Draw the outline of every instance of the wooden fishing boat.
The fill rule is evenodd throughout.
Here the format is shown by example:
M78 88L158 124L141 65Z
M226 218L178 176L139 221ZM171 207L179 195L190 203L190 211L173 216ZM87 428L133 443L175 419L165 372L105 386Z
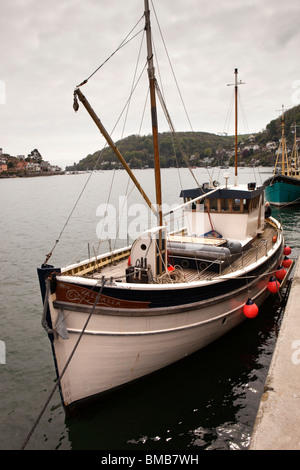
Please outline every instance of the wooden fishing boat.
M293 125L294 139L293 149L290 158L288 157L286 143L285 133L284 110L282 110L282 121L281 125L282 131L282 135L277 153L277 156L272 177L268 178L264 183L266 200L272 205L277 206L286 206L300 204L300 174L299 157L297 147L296 131L297 127L296 123ZM277 163L278 165L281 158L281 164L278 170Z
M227 174L223 185L210 186L209 182L181 192L182 201L174 211L183 210L185 222L181 228L169 233L165 224L161 198L159 152L156 112L156 98L157 86L154 73L148 0L145 0L145 25L147 36L152 125L155 157L156 206L150 201L80 89L76 87L75 96L85 107L143 196L147 204L157 217L157 225L139 235L132 245L109 252L70 266L59 268L48 264L48 257L38 271L44 306L42 323L50 338L62 399L66 412L86 401L143 377L184 358L214 341L241 323L248 316L255 316L258 308L269 294L268 284L283 259L284 236L281 224L273 218L265 216L264 188L252 183L239 185L236 163L234 184L229 184ZM235 95L237 100L238 81L235 69ZM283 280L274 283L278 289L285 281L288 271Z

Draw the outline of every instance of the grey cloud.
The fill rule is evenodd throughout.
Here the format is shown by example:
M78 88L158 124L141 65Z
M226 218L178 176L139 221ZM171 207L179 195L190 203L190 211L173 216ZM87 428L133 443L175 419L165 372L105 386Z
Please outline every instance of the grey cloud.
M0 40L5 46L0 49L1 70L0 79L6 86L6 104L0 104L1 119L0 147L12 154L26 154L38 147L45 159L63 166L79 160L104 145L98 132L83 110L75 115L72 109L72 98L74 86L90 75L116 48L143 13L143 1L105 0L51 0L11 0L2 3L2 13L0 19ZM292 83L300 79L300 72L296 56L300 43L298 22L300 6L298 0L288 0L283 3L278 0L222 0L185 0L156 0L154 4L183 97L195 130L222 131L225 122L232 91L225 85L233 80L233 69L238 66L240 76L246 83L241 92L250 132L258 131L277 115L276 110L284 103L287 108L293 106L292 96L296 96ZM106 126L110 131L129 93L135 65L130 47L128 45L83 87L86 94L105 121ZM174 92L166 92L176 130L190 130L183 110L175 104ZM165 52L158 48L160 70L164 73ZM132 118L128 132L136 132L139 126L137 118ZM151 13L154 34L158 33L155 14ZM173 81L170 72L164 80L165 89ZM140 36L132 43L137 53L139 46Z

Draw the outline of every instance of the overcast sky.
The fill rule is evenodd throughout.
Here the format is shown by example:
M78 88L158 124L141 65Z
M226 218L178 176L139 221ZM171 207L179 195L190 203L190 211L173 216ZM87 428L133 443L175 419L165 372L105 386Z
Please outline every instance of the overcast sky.
M271 120L277 118L282 104L288 109L300 103L300 68L299 61L300 39L300 0L168 0L154 0L155 10L189 120L177 96L171 72L163 67L167 56L155 38L159 61L156 65L157 78L161 75L168 108L177 132L193 130L217 133L226 131L231 135L234 131L233 117L230 113L233 88L226 85L234 82L234 69L238 67L240 80L245 83L239 89L241 100L239 133L260 131ZM1 9L0 24L0 148L12 155L27 154L37 147L45 160L64 167L83 158L104 146L104 140L82 105L76 114L73 110L73 92L75 87L85 79L113 53L137 22L136 32L143 30L144 22L140 22L144 9L144 0L0 0ZM107 129L111 132L129 96L142 35L142 32L105 64L81 89ZM122 121L113 136L115 140L140 131L142 108L134 108L136 103L132 100L125 129ZM155 13L151 12L153 35L158 36ZM141 134L149 133L146 123L149 113L147 109ZM160 131L167 131L168 127L163 119L159 117ZM145 48L138 67L140 73L145 62ZM138 85L137 89L143 105L145 96ZM232 118L228 124L229 114Z

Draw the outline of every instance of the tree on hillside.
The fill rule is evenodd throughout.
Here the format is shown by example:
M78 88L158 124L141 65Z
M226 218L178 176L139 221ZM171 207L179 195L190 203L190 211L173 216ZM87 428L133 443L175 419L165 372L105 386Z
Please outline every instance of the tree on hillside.
M25 160L28 161L35 161L36 163L40 163L43 159L38 149L33 149Z

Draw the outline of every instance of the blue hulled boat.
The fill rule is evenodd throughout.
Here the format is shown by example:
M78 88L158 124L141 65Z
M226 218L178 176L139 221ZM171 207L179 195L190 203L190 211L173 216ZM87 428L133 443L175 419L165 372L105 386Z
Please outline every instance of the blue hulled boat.
M287 154L284 126L284 113L282 113L282 136L278 150L273 176L268 179L264 183L266 200L271 204L277 206L282 206L300 204L300 174L299 159L297 147L296 130L297 126L294 123L294 145L290 160ZM281 169L277 171L277 165L280 155L281 157Z

